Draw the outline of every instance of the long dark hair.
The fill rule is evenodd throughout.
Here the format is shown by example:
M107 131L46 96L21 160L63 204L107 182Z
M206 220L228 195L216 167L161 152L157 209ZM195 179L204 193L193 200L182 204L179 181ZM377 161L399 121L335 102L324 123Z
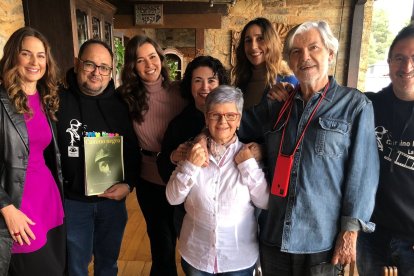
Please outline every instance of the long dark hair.
M28 106L28 99L22 88L23 84L22 79L18 71L18 57L22 48L22 43L25 37L35 37L43 43L45 49L46 59L46 69L45 73L41 79L37 81L37 88L40 94L43 108L48 114L52 120L57 120L55 114L59 107L58 90L58 69L55 61L51 53L50 45L45 37L38 31L29 27L23 27L14 32L4 46L3 55L2 59L0 61L0 81L6 90L11 101L19 114L31 114L31 110Z
M252 76L252 65L246 56L244 43L247 30L250 26L256 25L260 27L267 50L265 56L266 72L266 86L270 86L274 83L279 72L282 59L282 46L281 41L270 21L263 17L259 17L248 22L244 27L241 33L240 38L236 52L236 64L232 71L234 78L234 85L244 91L246 88Z
M138 122L144 122L144 114L149 110L147 93L142 80L136 71L135 67L137 60L137 54L136 56L137 49L146 43L150 43L155 49L162 63L161 75L163 79L162 85L165 89L169 86L170 82L168 70L164 62L165 57L161 48L154 40L144 35L136 35L128 43L125 50L125 61L121 76L122 84L119 90L123 98L128 106L131 117Z
M220 60L210 56L198 56L190 62L187 66L181 83L180 84L180 88L182 97L189 100L190 102L194 102L194 99L192 95L192 88L191 90L192 82L192 77L193 71L200 67L209 67L213 72L214 76L217 76L218 81L220 85L229 84L229 78L227 70L224 67Z

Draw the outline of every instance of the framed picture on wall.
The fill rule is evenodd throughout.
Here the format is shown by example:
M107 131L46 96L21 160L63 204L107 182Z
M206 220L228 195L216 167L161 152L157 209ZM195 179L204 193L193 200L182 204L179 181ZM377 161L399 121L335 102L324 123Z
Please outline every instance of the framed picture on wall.
M93 17L92 20L92 38L100 40L101 38L101 24L100 20L96 17Z
M163 5L161 4L135 4L135 12L134 10L135 18L135 25L162 25L163 23Z

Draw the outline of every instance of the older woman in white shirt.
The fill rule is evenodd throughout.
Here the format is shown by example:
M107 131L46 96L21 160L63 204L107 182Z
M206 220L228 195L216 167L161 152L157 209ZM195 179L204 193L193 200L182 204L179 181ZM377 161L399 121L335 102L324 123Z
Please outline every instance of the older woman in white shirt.
M179 250L182 257L182 264L184 272L189 276L208 275L216 274L237 276L252 275L259 253L257 235L257 224L255 216L255 206L266 210L268 202L269 192L263 171L259 167L249 147L238 140L236 131L240 124L243 102L243 96L240 90L232 87L221 85L214 90L207 96L205 119L210 135L208 139L209 163L208 167L202 167L207 156L200 144L195 144L192 148L185 161L181 161L169 180L166 190L167 200L173 205L184 203L186 213L180 235Z

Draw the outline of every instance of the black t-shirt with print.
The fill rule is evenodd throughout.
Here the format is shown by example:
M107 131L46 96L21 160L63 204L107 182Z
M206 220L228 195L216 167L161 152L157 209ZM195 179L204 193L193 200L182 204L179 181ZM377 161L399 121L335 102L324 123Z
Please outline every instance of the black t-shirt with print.
M414 102L402 101L395 96L391 85L376 93L365 93L372 100L375 114L375 128L380 159L380 180L376 199L376 203L372 220L380 226L387 229L396 236L407 239L413 239L414 227L414 113Z

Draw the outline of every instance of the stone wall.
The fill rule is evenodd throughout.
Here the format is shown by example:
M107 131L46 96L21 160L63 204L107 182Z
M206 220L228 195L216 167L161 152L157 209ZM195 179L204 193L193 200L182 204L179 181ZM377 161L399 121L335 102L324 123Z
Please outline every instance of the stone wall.
M335 75L339 83L346 83L347 74L346 69L349 55L350 31L352 24L352 1L348 0L266 0L259 1L255 0L238 0L235 6L229 8L229 15L222 18L222 29L210 29L205 31L205 53L216 57L223 61L227 66L230 66L231 54L231 45L232 31L241 31L245 24L249 21L259 16L265 17L272 22L290 25L295 25L308 20L323 20L327 21L332 29L334 34L339 40L340 44L338 54L334 63L330 69L330 73ZM362 45L362 62L360 71L366 72L367 65L364 58L367 54L368 48L369 34L372 16L372 6L373 0L368 0L366 6L366 15L364 18L364 33ZM359 76L360 81L358 87L363 84L364 75Z
M234 51L233 35L237 35L242 29L247 22L259 16L268 18L272 23L293 26L308 20L324 20L328 22L332 29L335 36L339 39L340 45L338 54L330 69L330 74L334 75L340 83L345 84L347 81L348 72L347 72L349 57L354 53L349 53L351 33L350 34L353 17L353 0L238 0L234 6L227 5L227 13L221 17L221 28L205 28L204 37L204 50L203 54L211 55L218 58L230 69L232 65L232 48ZM365 7L362 44L358 86L362 91L364 88L365 76L365 72L367 68L367 56L369 44L369 35L371 27L372 15L372 8L374 0L367 0ZM139 33L144 33L157 40L165 47L173 45L181 51L180 46L182 42L183 35L169 35L172 31L164 28L165 32L160 29L140 29L131 25L131 28L122 30L126 36L132 36ZM184 66L192 59L193 55L189 52L189 56L184 55ZM183 21L190 15L185 14L177 18ZM124 19L116 15L115 27L118 22ZM189 35L183 40L187 41L194 36L188 34ZM195 21L193 25L189 24L188 28L201 23ZM185 29L180 29L180 32L185 34ZM121 24L125 29L125 24ZM164 26L168 28L172 26Z
M156 40L163 48L172 47L181 48L190 47L194 47L195 43L195 38L196 34L195 29L188 28L190 29L158 29L156 33Z
M0 3L0 57L4 56L3 55L3 49L6 42L12 33L16 30L24 26L24 15L23 10L22 1L18 0L1 0Z
M350 29L352 22L352 3L355 1L347 0L238 0L235 6L229 6L228 11L228 15L222 17L221 29L205 29L205 45L204 54L215 56L221 60L229 69L231 66L231 49L232 33L240 31L247 22L256 17L261 16L268 18L271 22L289 25L295 25L307 20L326 20L330 25L336 37L339 38L340 44L339 51L334 64L332 64L330 73L335 75L340 83L345 83L347 76L346 68L349 57ZM21 0L2 0L0 3L0 56L2 56L3 47L10 35L17 29L24 26L24 20L23 9ZM373 0L368 0L365 6L364 29L361 53L361 58L359 80L358 87L363 89L365 74L367 67L367 56L369 44L369 35L371 27ZM135 34L143 32L156 39L158 33L153 29L126 29L121 31L125 35L130 37ZM164 35L169 44L175 44L170 39L169 32L174 32L174 30L168 30L165 34L161 34L161 39Z

